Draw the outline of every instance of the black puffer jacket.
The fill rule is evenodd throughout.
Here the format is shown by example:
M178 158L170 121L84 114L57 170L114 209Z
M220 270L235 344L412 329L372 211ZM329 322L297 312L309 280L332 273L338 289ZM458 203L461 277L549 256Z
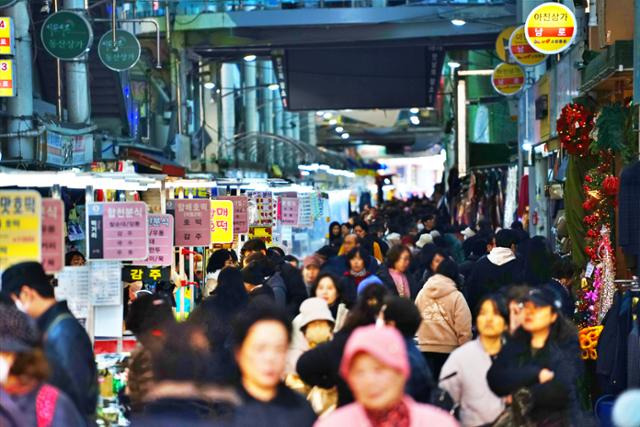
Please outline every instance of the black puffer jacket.
M497 396L508 396L523 388L529 389L532 396L532 407L530 416L534 422L539 423L549 419L562 420L562 425L579 425L584 426L588 420L580 407L578 396L578 386L583 376L583 363L580 357L581 351L576 337L561 343L556 343L550 338L544 347L536 352L532 351L530 344L530 335L522 330L518 330L513 338L509 340L497 357L487 374L487 379L490 387ZM539 383L539 373L544 367L554 372L554 379L543 384Z

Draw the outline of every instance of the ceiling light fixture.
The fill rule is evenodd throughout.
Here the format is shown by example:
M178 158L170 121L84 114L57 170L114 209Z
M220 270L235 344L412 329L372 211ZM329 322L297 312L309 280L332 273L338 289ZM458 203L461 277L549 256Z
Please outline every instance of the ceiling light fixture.
M332 119L330 120L329 121L329 125L333 126L337 124L337 120L336 119Z
M420 124L420 119L416 116L411 116L410 119L411 124L416 125L416 126Z
M268 85L268 89L274 91L280 90L278 89L280 88L279 84L275 83L271 83L273 84Z
M334 115L330 112L326 112L323 114L323 118L326 120L330 120L333 116Z
M249 55L244 56L244 61L248 62L252 62L256 60L256 55L251 54Z
M210 90L215 88L215 83L211 82L207 82L203 84L204 88Z
M339 126L335 128L335 131L338 133L342 134L344 132L344 128L341 126Z
M460 67L462 65L459 62L455 61L449 61L447 65L453 70L454 70Z
M467 23L464 20L455 18L450 21L454 26L463 26Z
M410 109L410 113L414 114L418 114L420 110L418 109L420 108L414 107Z
M349 139L350 138L350 134L348 133L343 133L341 136L342 139L345 140Z

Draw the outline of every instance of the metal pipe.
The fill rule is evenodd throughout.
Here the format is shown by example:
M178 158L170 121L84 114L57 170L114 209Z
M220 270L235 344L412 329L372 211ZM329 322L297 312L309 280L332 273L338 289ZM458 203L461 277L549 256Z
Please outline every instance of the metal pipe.
M12 132L0 134L0 139L13 138L31 138L38 137L42 135L46 129L44 126L42 126L35 129L20 131Z
M160 54L160 37L161 33L159 25L157 21L153 19L146 19L142 18L140 19L121 19L120 22L143 23L149 23L154 25L156 34L156 69L162 69ZM91 21L98 22L111 22L111 19L105 18L96 18Z
M180 71L181 63L180 59L176 59L175 67L176 79L176 93L177 115L177 126L178 134L183 135L182 118L182 87L180 79L181 79L181 75Z
M62 78L61 63L60 59L56 58L56 114L58 122L62 121L63 108L62 105ZM54 13L58 11L58 0L54 0L53 4L54 8Z
M116 43L116 6L117 8L116 0L112 0L112 18L111 16L112 22L112 42L113 50L116 51L118 50L118 47ZM86 5L85 8L87 8Z
M255 88L257 81L257 67L256 63L244 63L244 82L247 88L244 99L245 101L244 109L245 119L245 126L247 133L258 132L257 92ZM257 161L257 150L258 144L256 140L246 148L245 155L245 159L251 161Z
M88 82L88 65L86 61L88 55L84 54L78 61L68 61L65 63L66 77L66 100L69 122L79 124L84 124L90 121L90 96ZM84 0L64 0L64 9L73 10L77 11L84 6Z
M166 39L167 45L170 46L171 40L170 18L170 0L166 0L165 21L166 30L165 28Z

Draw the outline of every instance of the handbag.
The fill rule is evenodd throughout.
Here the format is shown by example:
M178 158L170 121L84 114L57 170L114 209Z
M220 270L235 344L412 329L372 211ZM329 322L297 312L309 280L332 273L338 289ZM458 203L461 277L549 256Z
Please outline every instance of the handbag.
M506 407L504 411L497 418L492 425L494 427L536 427L537 424L530 419L529 414L533 405L532 400L532 396L530 390L526 388L523 388L516 391L512 396L512 403Z

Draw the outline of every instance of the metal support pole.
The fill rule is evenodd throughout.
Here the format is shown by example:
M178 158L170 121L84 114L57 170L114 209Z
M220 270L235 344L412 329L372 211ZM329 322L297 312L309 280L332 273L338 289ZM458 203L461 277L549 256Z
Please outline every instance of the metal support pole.
M112 0L112 43L113 49L117 51L118 47L116 41L116 9L117 7L116 0Z
M457 111L456 124L457 146L458 170L459 176L464 176L467 174L468 162L468 154L466 125L466 81L460 78L457 82L457 97L456 95Z
M65 63L66 79L66 99L69 122L77 124L87 124L90 120L90 97L88 83L88 71L87 56L86 54L76 61L68 61ZM64 0L64 9L77 10L84 8L84 0Z
M284 113L282 101L279 92L277 92L273 95L276 97L274 109L274 133L280 136L284 136L285 134L283 127L284 125ZM281 169L284 169L284 153L283 146L282 142L276 139L273 143L274 145L274 160L275 164L279 165Z
M7 110L10 116L8 127L8 132L18 134L13 138L9 139L6 152L9 158L20 159L27 161L35 160L35 145L33 136L28 136L33 128L33 102L32 69L32 41L29 30L30 26L30 18L26 1L19 1L7 11L8 16L12 18L15 30L16 53L14 63L15 70L16 96L7 99Z
M633 44L634 50L633 66L634 104L639 117L638 118L638 123L640 123L640 0L635 0L634 5L634 39ZM640 151L640 130L638 133L638 141L639 153Z
M221 101L222 117L220 149L220 158L230 160L232 157L232 147L234 142L235 128L235 103L233 94L234 90L235 80L234 75L237 70L237 65L230 63L223 63L221 67Z
M257 61L244 63L244 79L245 97L244 114L246 127L245 130L248 133L255 133L259 131L257 105L257 92L256 88L257 82ZM252 162L257 162L257 157L258 143L257 139L253 139L246 145L244 158Z

